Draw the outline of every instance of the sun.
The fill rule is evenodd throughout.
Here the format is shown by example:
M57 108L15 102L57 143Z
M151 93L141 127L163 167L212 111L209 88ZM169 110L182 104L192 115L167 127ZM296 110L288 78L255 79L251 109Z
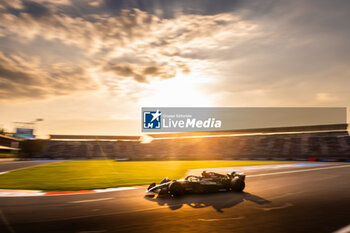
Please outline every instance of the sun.
M154 80L149 86L149 90L148 95L142 98L139 103L141 106L180 107L204 107L211 106L213 102L209 94L203 92L201 87L209 84L209 78L201 78L192 74L191 75L185 74L181 74L172 79L162 80Z

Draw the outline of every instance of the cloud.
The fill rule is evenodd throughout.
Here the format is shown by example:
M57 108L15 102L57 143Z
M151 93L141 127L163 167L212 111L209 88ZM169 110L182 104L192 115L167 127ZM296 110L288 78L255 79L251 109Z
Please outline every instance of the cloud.
M340 99L336 97L329 93L317 93L316 95L316 99L323 102L333 102L338 100Z
M104 4L106 8L113 12L118 12L122 9L139 9L150 14L156 15L162 18L168 19L172 19L177 17L181 14L213 15L224 13L232 12L240 6L242 1L238 0L190 0L192 1L184 0L140 0L136 1L124 0L104 0Z
M217 100L221 105L232 106L322 106L327 104L338 105L348 105L345 100L350 98L347 88L350 83L347 67L350 61L348 41L350 30L346 23L350 17L348 1L336 1L331 4L326 1L320 1L316 6L310 1L287 1L283 3L274 2L266 6L266 2L254 1L241 6L244 13L240 14L241 20L258 25L241 39L233 39L235 35L222 42L221 48L214 53L204 50L200 53L193 52L186 54L189 58L196 57L203 60L216 59L216 68L219 72L220 82L213 83L207 90L218 96L220 92L224 94Z
M129 42L143 37L144 32L149 31L153 20L153 16L135 9L134 11L122 11L121 15L116 17L105 15L87 15L83 17L74 17L63 13L50 5L46 6L33 2L25 2L23 8L14 13L10 11L0 14L1 33L11 37L33 40L38 36L50 41L59 40L66 44L76 46L89 52L94 53L106 48L113 46L123 46Z
M26 97L39 98L58 95L68 95L76 91L87 90L94 90L92 80L89 76L89 69L93 69L99 74L95 75L100 85L104 85L116 95L120 94L120 80L130 79L138 83L151 83L153 79L167 79L172 78L181 73L190 73L193 67L190 68L192 58L185 57L182 53L191 51L195 48L202 47L204 43L209 46L215 46L210 40L217 40L224 35L221 33L237 22L238 18L230 14L210 16L194 15L182 15L175 19L163 19L137 9L129 10L121 10L117 16L102 14L90 14L74 17L64 12L59 4L55 4L44 1L23 1L11 6L2 4L6 11L0 13L0 35L18 43L29 46L38 39L51 42L54 47L58 41L61 48L62 44L79 48L86 58L82 64L73 65L66 61L56 61L51 54L41 54L37 62L30 62L30 54L20 62L27 64L24 70L22 64L15 63L12 58L17 53L11 50L6 57L2 52L1 69L1 78L2 96L8 95L10 91L17 92L10 98L19 98ZM69 48L67 50L66 60L70 60ZM74 89L68 82L75 82ZM57 64L65 65L57 69Z
M69 0L32 0L35 2L40 3L44 3L58 5L70 5L73 3Z
M72 56L67 48L65 60L52 63L65 63L72 67L80 67L73 71L89 78L89 70L93 68L95 80L116 96L121 95L129 84L131 89L138 85L151 87L153 81L170 79L179 75L192 73L198 76L211 78L212 82L203 89L209 94L226 96L221 104L230 105L236 96L249 96L266 102L278 96L286 102L296 92L299 99L320 100L316 93L328 93L327 87L332 87L331 93L344 91L344 87L328 80L331 77L341 83L349 84L345 70L350 60L348 41L350 31L347 26L349 4L340 0L330 4L322 0L316 6L310 1L287 1L283 3L268 0L264 1L181 1L124 1L94 1L80 2L35 0L37 1L14 1L10 4L2 2L0 17L0 35L12 41L27 46L38 39L64 45L68 48L76 48L74 58L79 51L84 61L73 65L68 62ZM49 76L53 75L46 61L53 61L51 54L40 56L41 64L29 74L26 70L17 68L10 70L3 67L0 71L6 77L20 76L23 83L32 81L32 88L37 80L32 80L35 72L45 72ZM312 89L316 84L320 86L317 92ZM61 89L61 94L70 92ZM61 77L69 74L62 72ZM6 82L8 89L11 83ZM137 100L137 92L133 94Z
M51 15L50 10L46 7L36 2L30 1L24 1L23 4L24 8L22 12L26 13L30 15L35 18L38 18Z
M38 37L51 42L57 41L68 46L76 46L86 53L90 66L94 66L102 74L106 72L114 75L115 79L111 78L106 82L101 79L102 84L117 86L120 79L131 78L136 82L148 83L155 79L167 79L172 78L181 73L189 73L196 68L191 67L197 57L187 55L195 53L201 57L202 51L197 51L206 48L212 53L218 48L219 42L227 37L227 30L235 31L247 26L231 13L212 15L182 14L175 18L167 19L136 9L129 10L121 9L117 15L99 14L90 14L74 17L64 13L62 9L42 1L41 3L35 2L26 2L14 13L10 11L0 14L0 25L2 29L1 34L24 43L37 40Z
M74 66L70 64L57 63L46 66L39 59L10 55L6 55L0 52L0 97L2 100L15 99L24 99L43 98L53 96L67 95L78 92L95 90L98 88L95 82L78 66Z
M13 12L13 10L9 10L0 14L0 18L1 34L11 37L33 40L37 37L41 37L47 40L59 40L68 45L74 45L93 53L112 48L117 47L127 48L141 43L142 46L163 46L171 44L178 49L196 39L206 37L214 36L216 32L228 28L232 23L236 23L239 19L231 14L224 14L211 16L193 15L182 15L174 19L162 19L156 16L137 9L129 10L121 10L118 15L95 14L91 14L74 17L66 14L56 7L49 4L40 4L36 2L22 2L23 7Z
M88 2L89 5L95 7L96 7L100 6L103 2L103 0L95 0Z
M112 47L101 62L104 71L113 71L116 76L115 82L119 81L121 76L130 77L139 82L150 82L154 79L167 79L175 77L178 74L187 74L193 71L200 70L204 72L207 61L198 60L198 57L202 55L203 50L207 50L208 53L216 51L222 40L227 39L227 30L236 31L241 30L242 25L248 29L242 28L242 30L250 30L250 27L248 27L235 16L231 14L223 14L212 16L190 15L182 15L175 19L166 20L153 17L153 21L149 31L145 31L142 38L133 40L121 47ZM187 56L191 53L192 54L196 53L196 56Z
M146 83L150 80L146 79L149 77L153 78L156 77L161 79L165 79L172 78L176 76L176 69L173 67L148 66L145 66L133 64L129 64L125 63L127 64L121 64L111 65L105 68L108 71L110 71L120 77L132 77L135 81L143 83Z

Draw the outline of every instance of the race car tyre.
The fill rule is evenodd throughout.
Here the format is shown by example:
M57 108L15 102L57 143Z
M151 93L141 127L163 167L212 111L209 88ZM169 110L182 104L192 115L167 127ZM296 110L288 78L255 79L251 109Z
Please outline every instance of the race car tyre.
M147 189L148 190L149 190L155 186L156 186L156 183L152 183L152 185L151 183Z
M184 189L182 185L178 182L174 182L169 185L169 192L172 196L177 197L175 196L180 196L184 194Z
M241 179L238 177L234 177L231 181L230 186L231 190L235 192L242 192L244 190L245 186L245 182Z

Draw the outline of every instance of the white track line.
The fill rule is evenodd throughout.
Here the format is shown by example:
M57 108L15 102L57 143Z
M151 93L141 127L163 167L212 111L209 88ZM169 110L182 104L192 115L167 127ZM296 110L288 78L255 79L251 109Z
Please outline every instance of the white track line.
M41 166L52 164L62 162L64 161L53 161L53 162L41 164L36 165L32 165L25 167L17 168L1 172L0 171L0 175L5 174L10 172L24 169L29 168ZM26 161L29 162L38 162L36 161ZM13 162L16 163L23 163L21 162Z
M303 169L287 171L276 172L260 174L247 175L247 177L257 177L264 176L275 175L284 174L295 173L311 171L319 170L332 169L337 168L350 167L350 165L341 165L339 166L325 167L317 168L313 168Z
M98 189L94 189L95 192L100 192L98 193L104 192L108 192L121 191L128 190L137 189L137 187L117 187L119 188L114 188Z
M229 221L234 220L240 220L245 218L245 216L239 216L237 217L227 218L211 219L198 219L199 221L210 222L222 221L229 220Z

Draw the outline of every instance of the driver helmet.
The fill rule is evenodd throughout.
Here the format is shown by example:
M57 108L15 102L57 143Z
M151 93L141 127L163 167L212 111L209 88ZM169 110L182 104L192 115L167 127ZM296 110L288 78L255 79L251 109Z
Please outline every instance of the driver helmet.
M208 177L209 174L204 170L202 173L202 177Z

